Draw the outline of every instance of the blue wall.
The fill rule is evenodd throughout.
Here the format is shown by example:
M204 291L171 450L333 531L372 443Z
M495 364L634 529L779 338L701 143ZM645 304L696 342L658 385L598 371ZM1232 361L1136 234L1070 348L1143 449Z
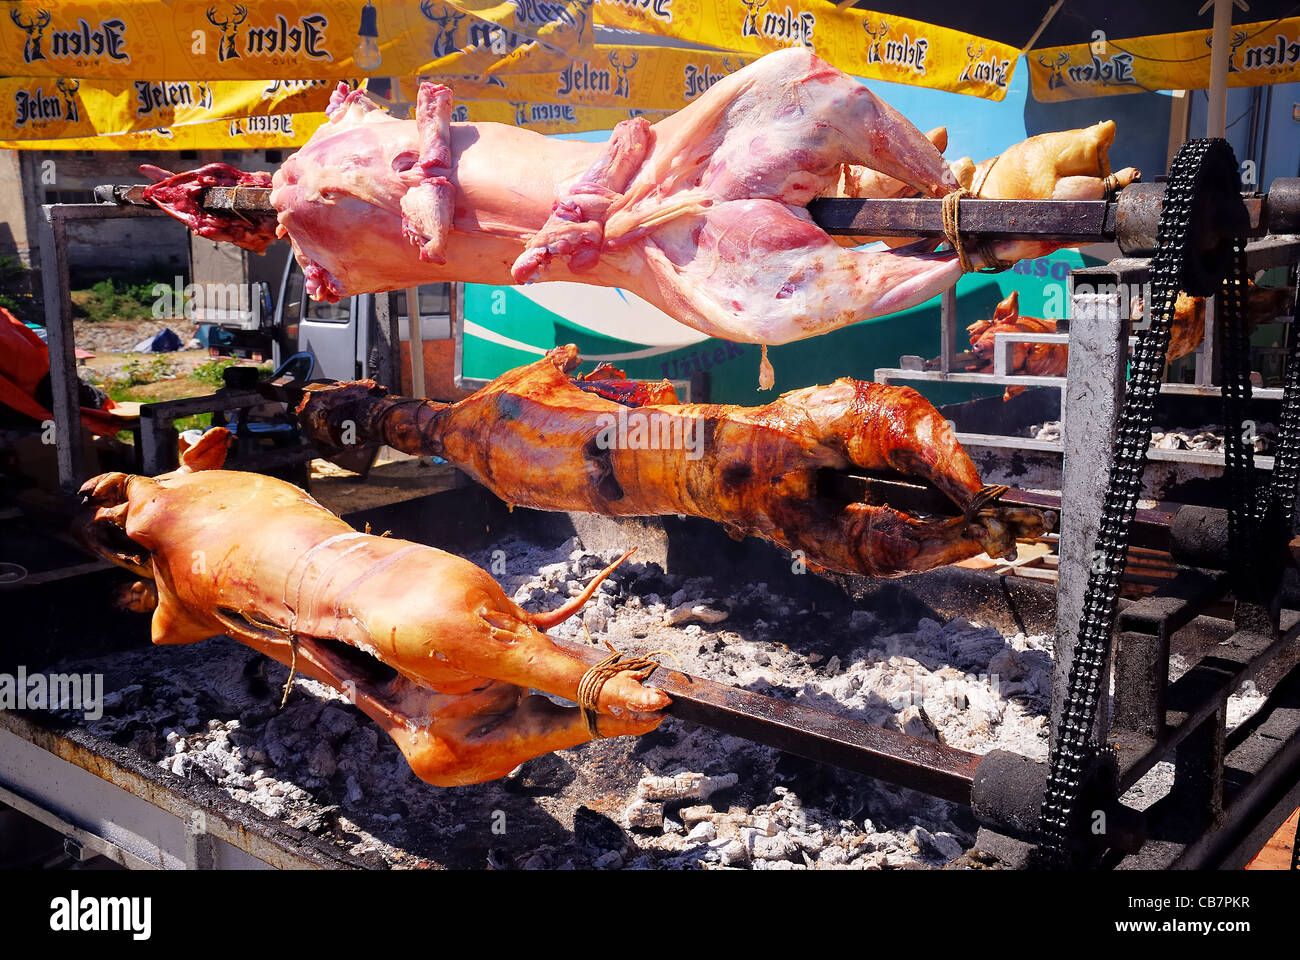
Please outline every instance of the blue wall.
M1226 113L1227 123L1226 135L1240 161L1255 159L1257 166L1258 187L1265 190L1274 178L1300 176L1300 123L1293 119L1293 109L1300 100L1300 84L1293 83L1257 88L1229 88ZM1193 91L1189 133L1193 136L1204 136L1208 102L1206 91ZM1258 101L1258 115L1252 143L1252 118Z

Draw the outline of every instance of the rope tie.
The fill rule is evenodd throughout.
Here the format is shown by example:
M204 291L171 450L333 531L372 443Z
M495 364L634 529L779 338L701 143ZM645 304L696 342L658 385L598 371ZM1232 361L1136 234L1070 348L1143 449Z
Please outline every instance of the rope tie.
M985 239L977 237L974 241L975 247L984 265L980 269L974 266L968 254L960 232L960 200L976 196L965 188L946 194L942 201L943 226L945 239L957 254L963 273L981 272L991 273L1004 271L1012 266L1013 262L1001 260L994 254L992 245Z
M1103 180L1103 199L1108 200L1112 199L1118 188L1118 181L1115 175L1112 173L1106 175Z
M981 171L977 166L970 190L973 197L980 197L984 186L993 169L1001 158L1000 154L993 158L991 162Z
M946 240L957 254L963 273L969 273L975 270L965 248L959 229L959 205L961 199L972 196L971 192L963 187L944 196L942 203L943 228Z
M609 656L587 670L579 681L576 698L589 732L593 738L604 739L597 726L598 715L596 711L600 693L607 681L624 672L632 673L637 681L644 681L660 664L648 656L635 656L623 661L623 654L613 648L609 641L604 641L611 652ZM666 651L654 651L654 653L666 653Z

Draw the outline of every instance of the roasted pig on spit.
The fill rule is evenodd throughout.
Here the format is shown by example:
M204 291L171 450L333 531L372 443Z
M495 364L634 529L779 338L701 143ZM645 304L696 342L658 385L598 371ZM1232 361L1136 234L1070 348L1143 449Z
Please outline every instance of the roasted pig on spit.
M592 512L610 516L691 515L718 521L735 537L758 536L797 552L814 567L886 578L921 571L986 552L995 557L1015 557L1016 539L1045 533L1050 519L1038 510L997 505L1002 488L985 488L947 421L915 390L847 379L787 393L761 407L663 402L638 403L638 398L568 376L579 364L578 348L569 344L503 376L456 404L390 397L372 382L309 386L299 407L300 422L318 445L338 448L346 442L381 442L411 454L443 456L511 504L547 510ZM826 496L821 485L827 471L899 472L936 488L950 499L958 515L920 518L880 504ZM603 369L604 384L616 381L615 370ZM672 386L662 382L652 393L665 396Z
M93 512L84 529L84 539L104 556L155 582L156 600L139 584L125 598L133 609L153 608L152 637L159 644L191 643L222 632L311 677L341 690L392 736L421 780L446 787L502 777L525 760L601 737L646 733L659 725L668 697L640 683L654 665L635 660L629 673L610 663L593 686L588 665L558 649L543 632L578 611L613 567L599 575L580 596L549 613L529 613L508 599L491 575L462 559L429 546L357 532L294 485L263 475L221 470L230 435L216 427L186 452L180 470L154 478L110 472L86 482L80 493ZM584 704L582 709L559 706L529 688Z
M1000 333L1056 333L1056 320L1023 316L1019 313L1018 292L1014 291L998 304L991 319L977 321L967 327L972 350L976 359L978 370L990 371L994 369L995 336ZM1065 376L1067 368L1068 346L1059 344L1017 343L1013 345L1008 372L1013 374L1039 376ZM1008 386L1004 393L1004 400L1008 400L1025 390L1025 386Z
M1056 333L1057 320L1024 316L1019 313L1017 292L1013 292L998 304L991 319L978 321L966 328L977 363L976 370L990 371L994 369L995 336L1000 333ZM1205 298L1192 296L1180 291L1176 300L1167 358L1169 362L1191 354L1199 348L1204 338L1205 324ZM1035 376L1064 376L1067 370L1069 346L1062 344L1015 343L1007 372ZM1250 330L1286 311L1295 291L1288 288L1261 288L1250 282L1247 296L1247 322ZM1143 307L1140 299L1134 299L1130 318L1135 322L1143 320ZM1025 386L1008 386L1004 394L1006 400L1024 391Z

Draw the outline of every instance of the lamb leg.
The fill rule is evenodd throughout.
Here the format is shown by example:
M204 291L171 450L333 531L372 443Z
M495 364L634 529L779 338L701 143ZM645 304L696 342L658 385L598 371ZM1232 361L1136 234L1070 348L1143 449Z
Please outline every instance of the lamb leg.
M451 167L450 134L450 119L452 92L446 85L421 83L417 99L416 116L420 146L418 161L410 169L419 174L419 181L408 189L400 201L403 218L403 230L408 240L420 247L420 260L442 265L446 263L445 248L453 217L454 188L447 176Z
M615 128L605 150L591 167L574 183L562 189L547 223L531 239L512 267L512 277L517 284L536 280L554 257L561 257L573 271L589 270L598 263L604 239L604 221L609 209L621 195L644 160L651 142L650 124L644 117L636 117L619 123Z

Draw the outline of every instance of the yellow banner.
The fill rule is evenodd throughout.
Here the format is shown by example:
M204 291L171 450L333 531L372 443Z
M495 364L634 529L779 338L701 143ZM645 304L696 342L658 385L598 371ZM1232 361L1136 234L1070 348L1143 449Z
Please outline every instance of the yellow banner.
M34 140L0 140L0 149L40 151L99 150L121 151L125 150L292 149L303 146L318 127L327 122L326 114L321 113L275 114L196 123L172 128L164 127L111 135Z
M789 46L805 46L838 68L856 76L934 88L997 100L1004 98L1020 52L1015 47L903 17L849 8L841 10L827 0L596 0L595 20L598 25L627 29L756 56Z
M0 139L43 139L96 136L209 122L218 119L325 111L337 80L281 81L125 81L0 77Z
M1044 49L1032 52L1028 57L1033 96L1040 101L1055 101L1157 90L1206 88L1210 80L1210 29L1189 32ZM1232 26L1229 80L1230 86L1256 86L1300 80L1300 17L1280 21Z
M388 0L370 6L358 0L261 0L198 2L166 0L79 2L75 0L20 0L5 3L0 26L0 75L135 80L321 79L352 75L402 76L426 72L482 73L513 51L564 52L592 42L591 0Z
M462 101L453 107L452 120L456 122L496 122L528 128L544 134L556 135L611 129L621 121L637 115L644 115L653 123L670 115L672 111L662 111L575 106L571 104L507 101Z
M251 116L166 128L145 129L123 134L49 139L22 139L0 140L0 149L42 151L107 150L295 149L304 145L314 132L328 121L323 111L310 113ZM490 101L464 101L453 106L453 122L496 122L528 128L544 134L557 135L611 129L619 122L635 115L642 115L655 122L669 115L669 111L645 111L623 108L595 108L553 103Z
M838 8L827 0L393 0L369 6L356 0L216 0L212 3L148 0L108 2L19 0L7 4L0 28L0 75L137 80L321 79L352 75L409 76L424 73L482 74L505 68L533 72L562 69L564 62L595 55L593 28L596 24L699 44L752 57L788 46L805 46L849 74L1002 99L1015 68L1017 49L904 17Z
M697 98L719 80L753 61L754 57L670 48L643 47L637 48L598 45L591 49L586 59L567 60L561 69L553 72L495 73L485 77L441 74L422 78L450 85L457 101L482 100L527 101L606 108L671 111L680 109ZM415 81L402 81L403 94L409 99L415 98Z

